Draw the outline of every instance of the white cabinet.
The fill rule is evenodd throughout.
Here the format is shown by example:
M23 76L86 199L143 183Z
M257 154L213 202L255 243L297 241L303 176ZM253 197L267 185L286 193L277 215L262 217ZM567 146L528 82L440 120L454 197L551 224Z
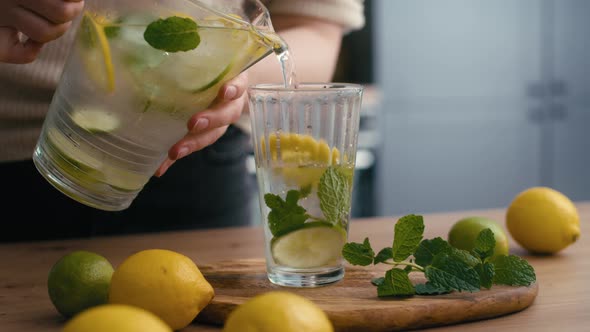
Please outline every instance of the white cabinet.
M554 83L553 91L550 95L550 105L548 131L553 130L554 145L553 158L553 175L549 184L566 193L573 199L580 200L590 200L590 39L588 35L590 31L590 1L584 0L554 0L549 3L553 13L554 35L550 44L553 66L549 67L548 79Z
M378 214L383 215L506 206L519 191L534 185L550 185L577 199L590 199L590 141L585 129L590 125L589 98L590 44L586 36L590 28L590 1L578 0L444 0L374 0L375 62L376 80L383 94L381 121L382 142L378 159Z

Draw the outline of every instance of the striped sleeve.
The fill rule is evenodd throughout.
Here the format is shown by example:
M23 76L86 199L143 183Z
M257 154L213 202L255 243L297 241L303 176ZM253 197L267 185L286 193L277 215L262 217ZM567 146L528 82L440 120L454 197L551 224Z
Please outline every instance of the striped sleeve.
M268 7L272 20L272 15L281 14L298 15L315 17L331 21L339 24L343 26L347 32L360 29L364 26L365 22L364 11L364 0L271 0Z

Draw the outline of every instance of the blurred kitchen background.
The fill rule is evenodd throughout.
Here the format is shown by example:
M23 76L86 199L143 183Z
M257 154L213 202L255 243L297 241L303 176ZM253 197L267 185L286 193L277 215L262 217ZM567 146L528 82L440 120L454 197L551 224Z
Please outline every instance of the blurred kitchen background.
M334 81L360 83L367 87L363 102L353 200L353 218L472 209L506 207L517 193L531 186L549 186L562 192L573 200L590 200L590 0L365 0L367 22L364 29L348 34L344 40Z

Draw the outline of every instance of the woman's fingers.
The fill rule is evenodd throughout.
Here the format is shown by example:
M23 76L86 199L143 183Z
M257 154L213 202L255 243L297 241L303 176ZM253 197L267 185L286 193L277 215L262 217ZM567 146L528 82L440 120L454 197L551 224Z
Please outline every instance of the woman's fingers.
M240 117L247 101L245 97L248 81L248 77L246 73L242 73L233 79L224 84L218 93L216 101L209 109L198 113L192 116L187 125L188 130L192 132L201 132L213 128L228 125L237 121Z
M13 9L13 15L11 16L12 26L17 30L21 32L31 39L37 42L44 43L54 40L63 35L72 23L68 22L59 24L54 24L45 18L30 10L23 7L18 7Z
M218 103L209 109L198 113L191 118L188 123L188 128L191 133L199 133L218 127L226 126L235 122L240 118L246 101L246 96L242 95L238 99L227 102Z
M248 84L248 77L247 72L242 72L242 73L225 83L222 87L218 93L217 99L220 100L227 100L225 101L236 99L243 95L246 91Z
M63 24L71 21L82 12L84 6L84 2L80 0L76 1L52 0L22 0L22 7L26 8L40 16L55 24Z
M222 126L224 127L215 128L203 133L198 134L190 133L186 135L169 150L168 157L156 172L154 176L162 176L175 161L189 154L202 149L212 144L220 138L225 132L228 126Z
M0 62L19 64L29 63L35 60L42 48L43 44L30 39L22 43L19 37L19 33L16 29L7 27L0 27Z
M167 160L163 162L159 169L156 171L155 176L162 176L170 166L177 160L182 158L191 153L201 150L217 141L225 132L229 125L237 121L240 117L243 111L247 101L246 91L248 82L247 73L243 73L224 84L218 93L216 100L209 109L196 114L188 121L187 125L189 132L169 150Z

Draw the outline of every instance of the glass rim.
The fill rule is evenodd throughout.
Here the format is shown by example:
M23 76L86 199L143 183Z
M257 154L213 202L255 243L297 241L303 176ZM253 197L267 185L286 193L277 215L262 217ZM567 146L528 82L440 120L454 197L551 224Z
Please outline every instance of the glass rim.
M282 83L265 83L250 85L247 90L254 91L269 91L267 92L274 91L288 92L303 91L309 92L312 91L352 91L356 90L361 91L365 88L362 84L352 83L330 82L302 82L297 84L297 88L288 88Z

